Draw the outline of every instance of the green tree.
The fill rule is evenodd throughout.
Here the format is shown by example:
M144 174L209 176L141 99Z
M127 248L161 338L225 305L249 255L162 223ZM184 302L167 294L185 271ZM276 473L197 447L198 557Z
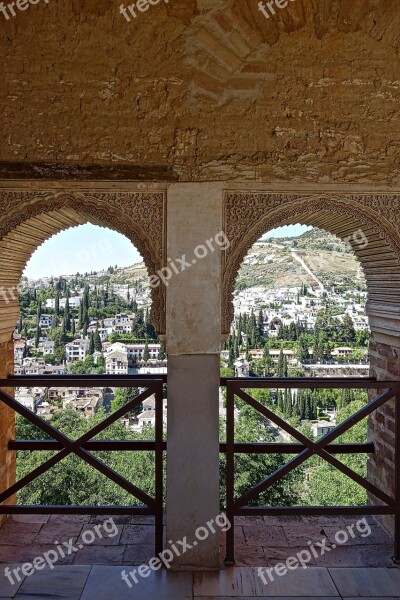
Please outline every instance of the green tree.
M235 459L235 496L237 497L247 492L265 478L267 474L271 474L283 466L288 459L288 456L273 454L250 455L238 454ZM249 506L288 505L294 505L302 502L304 470L300 467L278 482L273 486L249 502ZM266 443L274 441L274 434L271 430L265 418L255 410L241 402L237 402L239 414L235 424L235 442ZM225 508L226 504L225 496L226 466L225 456L221 455L221 507ZM225 432L221 422L221 440L225 442Z
M342 473L321 459L315 457L311 462L312 467L310 471L308 488L306 493L307 499L307 504L326 506L330 505L341 506L361 506L367 504L367 495L366 490ZM338 438L334 443L365 443L367 439L367 424L365 420L356 425L348 432ZM339 460L365 478L367 474L367 460L365 455L361 454L354 455L335 455ZM365 405L364 400L355 400L340 410L337 415L337 423L342 422L351 416Z
M307 335L303 334L301 334L298 341L297 358L300 363L304 363L309 359L310 355L309 356L308 340Z
M256 337L257 345L259 345L263 346L265 342L264 331L264 318L262 310L260 310L258 316L257 320L256 333Z
M282 349L281 348L280 352L277 365L276 373L277 377L287 377L288 375L288 368L286 356L284 354Z
M18 503L33 505L41 504L48 505L127 505L132 504L132 496L74 455L70 455L47 472L23 488L18 494ZM111 468L130 481L133 473L141 488L147 493L154 496L154 473L155 463L154 452L119 452L97 451L96 456ZM72 439L76 439L103 420L105 416L102 411L87 419L72 409L56 411L51 424ZM141 433L134 433L117 421L95 438L101 440L109 439L136 440L154 439L154 429L149 427ZM23 451L18 453L17 468L17 479L22 478L54 455L52 451L36 452ZM16 421L17 435L19 439L50 439L47 435L18 415Z
M60 312L60 296L59 291L57 291L55 297L55 322L55 326L57 323Z
M71 318L69 300L69 292L67 295L65 307L64 312L64 319L65 323L66 331L70 332L71 330Z
M346 313L343 318L342 323L340 329L340 334L341 341L347 344L351 344L355 342L356 336L355 328L354 323L350 315Z
M116 390L114 399L111 405L112 412L117 410L124 406L129 402L135 399L139 394L139 390L133 386L129 388L119 388ZM139 403L129 414L140 414L143 410L143 403Z
M89 343L88 355L93 355L95 351L95 344L94 337L94 333L93 330L90 334Z
M148 346L148 341L147 336L146 339L143 354L143 359L146 363L147 362L150 360L150 354Z
M40 327L39 322L38 322L36 330L35 341L35 347L37 348L39 347L40 339L42 335L42 332Z
M94 346L96 351L101 352L102 350L102 343L100 335L97 326L94 335Z

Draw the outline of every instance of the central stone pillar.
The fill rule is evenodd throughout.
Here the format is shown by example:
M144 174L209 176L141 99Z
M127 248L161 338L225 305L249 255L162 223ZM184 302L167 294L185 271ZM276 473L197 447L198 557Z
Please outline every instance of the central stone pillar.
M167 545L185 539L194 548L175 558L172 569L216 569L220 568L219 549L219 532L209 534L206 539L198 540L195 534L198 528L209 528L207 524L219 514L219 413L218 409L221 326L221 247L224 240L218 235L222 229L222 188L218 184L175 184L169 187L167 205L168 240L167 253L167 265L178 265L179 273L173 272L167 284L168 413L167 492ZM206 537L203 529L200 537Z

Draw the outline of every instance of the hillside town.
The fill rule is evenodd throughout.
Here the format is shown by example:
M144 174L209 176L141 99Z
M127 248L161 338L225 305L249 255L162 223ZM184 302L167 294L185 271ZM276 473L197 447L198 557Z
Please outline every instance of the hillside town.
M64 375L96 373L110 375L167 374L167 359L164 348L159 342L150 321L150 290L144 278L131 283L110 283L110 278L119 269L111 267L105 272L31 281L25 280L21 290L21 315L14 336L15 374L20 375ZM231 334L221 354L221 367L236 376L278 375L284 360L286 373L308 375L366 374L368 369L367 343L368 337L368 322L365 313L366 293L358 288L344 290L303 284L299 287L272 288L256 285L235 291L234 299L235 316ZM112 389L89 389L72 387L68 388L34 388L17 390L17 398L25 407L48 419L59 409L72 408L87 417L102 409L109 412L115 393ZM350 329L346 343L330 341L323 350L316 348L315 335L321 315L330 313L338 327L345 321ZM150 399L142 406L142 413L124 420L124 424L134 430L141 430L145 425L154 424L154 401ZM305 345L302 356L299 350L299 340ZM223 415L222 398L220 411Z

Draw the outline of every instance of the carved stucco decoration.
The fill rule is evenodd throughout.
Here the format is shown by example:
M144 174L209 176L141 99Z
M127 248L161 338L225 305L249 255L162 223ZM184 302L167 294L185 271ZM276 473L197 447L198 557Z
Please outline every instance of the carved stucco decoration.
M234 316L233 297L237 275L245 256L256 241L264 234L270 230L286 224L302 222L307 218L307 223L312 224L312 215L321 212L332 214L333 218L341 217L343 222L353 218L356 228L363 227L376 234L382 239L382 245L386 245L396 258L400 261L400 195L392 194L321 194L311 194L226 192L224 200L224 228L230 244L223 257L222 331L223 336L228 334ZM340 218L338 223L329 230L334 234L336 228L340 228Z
M108 227L125 235L134 245L142 256L150 276L162 267L165 259L165 221L166 201L164 192L127 192L121 193L85 191L76 192L32 191L26 192L2 191L0 195L0 239L4 238L11 231L31 218L66 208L72 209L85 219L101 226ZM151 289L152 301L151 319L158 334L165 334L165 291L163 286Z

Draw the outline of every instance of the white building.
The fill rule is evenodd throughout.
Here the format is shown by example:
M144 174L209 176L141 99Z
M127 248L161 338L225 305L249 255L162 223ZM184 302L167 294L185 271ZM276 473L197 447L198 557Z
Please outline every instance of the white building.
M314 437L316 438L322 435L325 435L334 429L336 425L332 423L325 421L315 423L311 423L311 427Z
M89 346L89 341L86 339L77 339L72 342L66 344L65 348L66 354L66 358L67 362L80 361L84 360L88 352Z
M156 418L156 414L155 410L146 410L138 416L138 429L141 430L146 426L150 426L155 427ZM167 424L167 411L165 408L163 411L163 423L165 427Z
M46 341L43 345L43 355L47 355L54 354L55 346L55 342L53 341Z
M121 351L127 353L128 360L131 364L134 359L142 358L145 348L145 344L143 343L126 344L122 342L117 342L107 347L107 353L115 351ZM158 357L160 350L161 345L157 343L153 344L148 343L148 351L151 359L155 359Z
M121 349L115 349L112 351L107 353L105 358L106 360L106 374L113 375L124 375L129 373L128 365L128 359L127 352Z
M71 309L78 309L80 305L82 300L82 296L75 296L69 298L69 305ZM55 299L48 299L46 302L46 308L50 308L54 310L55 308ZM66 304L66 298L60 298L59 303L60 308L65 308Z
M39 325L41 328L45 328L52 327L53 323L53 320L51 316L46 314L43 314L40 316Z

